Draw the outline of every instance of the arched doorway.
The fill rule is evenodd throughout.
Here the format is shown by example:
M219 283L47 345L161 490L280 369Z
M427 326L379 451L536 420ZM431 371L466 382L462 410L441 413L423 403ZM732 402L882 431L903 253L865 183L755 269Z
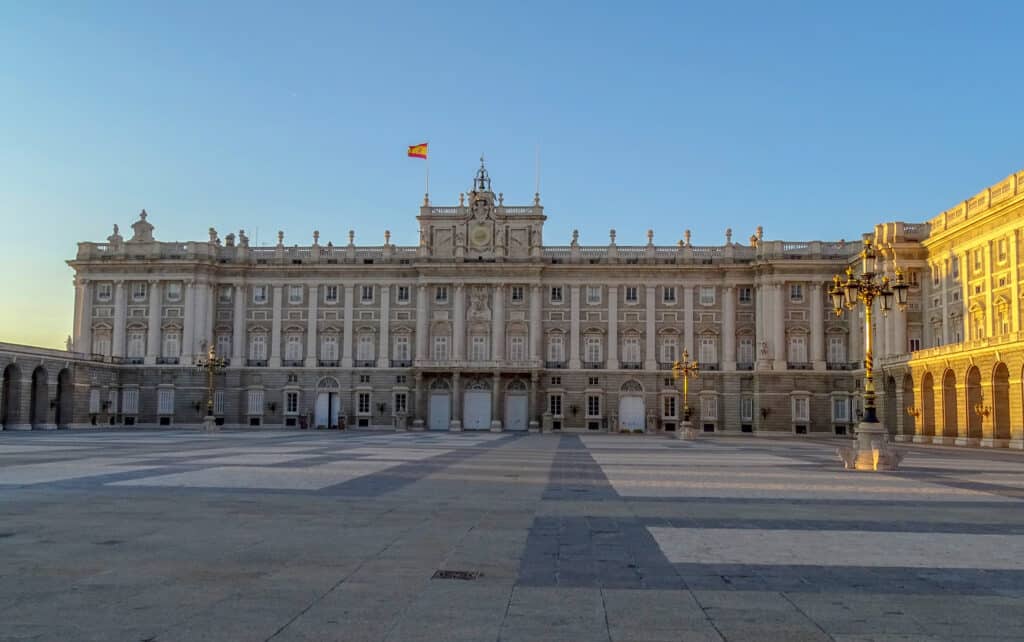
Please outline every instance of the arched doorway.
M528 390L526 385L522 380L516 379L509 383L506 390L504 428L510 431L523 431L528 428Z
M999 446L1006 446L1010 437L1009 371L1005 363L1000 362L996 366L993 373L993 394L992 407L994 422L994 438Z
M618 421L620 430L639 431L645 431L645 406L642 387L640 383L634 380L629 380L622 384L620 391Z
M450 386L446 380L442 378L437 378L430 385L428 417L428 430L448 430L450 425L451 403L451 393Z
M315 408L314 427L319 428L325 428L329 429L339 427L339 420L342 409L342 404L340 394L340 385L334 377L324 377L318 382Z
M467 384L463 400L463 430L489 430L491 423L492 392L486 380L478 379Z
M73 394L71 382L71 374L69 368L64 368L59 373L57 382L55 423L58 428L67 428L69 423L73 421Z
M923 375L922 381L921 394L922 398L921 413L921 431L924 436L935 436L935 404L934 381L931 372L927 372Z
M897 426L896 393L896 382L894 377L890 375L885 378L884 383L884 395L882 413L882 419L886 429L890 435L895 435Z
M903 408L897 408L896 411L904 415L904 434L909 437L917 436L919 428L917 424L917 418L907 413L906 409L915 407L915 399L913 378L910 373L906 373L903 378Z
M49 405L47 386L47 374L45 368L40 365L35 368L32 375L31 386L30 409L30 423L33 429L46 427L48 417Z
M983 397L981 385L981 376L980 371L977 366L972 366L968 371L966 377L966 393L967 437L971 440L980 440L983 436L982 432L983 430L982 417L976 411L976 407L983 404Z
M946 438L955 438L958 434L958 415L956 393L956 377L952 370L946 370L943 376L942 385L942 395L943 423L942 436Z
M17 365L12 363L6 366L3 372L2 389L2 399L0 399L0 424L5 429L11 429L23 422L20 413L21 391L21 373Z

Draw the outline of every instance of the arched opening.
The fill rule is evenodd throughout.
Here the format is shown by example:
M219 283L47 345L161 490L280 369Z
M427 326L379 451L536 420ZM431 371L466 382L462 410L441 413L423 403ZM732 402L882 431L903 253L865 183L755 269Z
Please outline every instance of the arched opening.
M894 376L887 376L884 381L884 395L882 413L882 419L887 431L891 435L895 434L897 425L896 394L896 382Z
M504 426L507 431L523 431L528 429L528 388L524 381L515 378L506 386L505 409Z
M994 439L1008 441L1010 438L1010 412L1009 389L1009 372L1006 364L1001 362L996 365L993 375L993 397Z
M69 423L73 421L73 394L71 380L71 374L69 368L64 368L58 373L55 422L58 428L67 428Z
M909 372L903 376L903 408L897 408L896 411L904 413L904 434L910 436L916 436L918 432L917 418L906 411L907 408L916 408L915 399L913 377Z
M926 436L935 436L935 403L934 380L931 372L926 372L922 379L921 394L922 398L921 411L921 422L922 434Z
M428 402L428 430L446 431L450 428L451 410L451 386L447 380L439 377L433 380L430 384Z
M488 382L484 379L476 379L467 383L463 396L463 416L462 421L464 430L489 430L491 424L492 398L492 391ZM499 391L493 391L495 395Z
M645 414L645 407L642 384L634 380L628 380L620 388L620 394L618 412L618 419L619 429L625 431L644 431L646 419Z
M338 381L332 377L324 377L317 382L317 392L314 409L313 427L331 429L341 427L341 417L342 407L340 395L340 387Z
M33 372L31 383L30 412L30 423L33 428L41 428L47 423L49 404L47 388L47 374L44 366L37 366Z
M976 366L972 366L967 372L966 381L966 393L967 437L970 439L976 439L980 440L982 437L982 416L975 410L978 406L983 405L983 398L981 384L981 376L980 371Z
M0 424L5 429L10 429L21 422L20 412L21 390L21 373L16 364L10 364L3 370L2 393L2 399L0 399Z
M943 428L942 433L943 437L956 437L958 433L958 417L956 393L956 377L952 370L948 370L943 374L942 388Z

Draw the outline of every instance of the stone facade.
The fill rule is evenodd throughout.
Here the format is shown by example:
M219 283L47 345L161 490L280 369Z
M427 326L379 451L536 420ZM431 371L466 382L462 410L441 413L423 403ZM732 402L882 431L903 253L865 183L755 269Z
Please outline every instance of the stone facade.
M453 207L420 206L418 247L383 245L358 247L351 231L346 245L321 244L317 231L310 246L285 245L283 232L274 247L251 247L243 230L222 239L212 227L205 242L159 243L144 211L126 241L116 227L106 243L80 243L75 260L75 322L68 352L33 356L16 347L0 349L0 367L5 367L4 399L21 399L5 405L4 427L39 425L196 425L204 412L207 376L194 366L212 343L229 364L216 378L215 415L227 426L335 425L448 429L674 430L683 416L680 388L670 369L684 349L701 364L701 375L689 387L694 423L704 431L844 435L858 419L863 332L858 315L833 316L827 294L832 275L859 264L860 241L794 242L766 240L760 227L746 242L735 242L727 229L724 245L694 246L688 230L676 245L658 246L649 230L646 245L617 245L615 229L604 246L582 246L575 231L568 246L543 244L545 213L538 194L530 206L506 206L482 165L469 191ZM880 269L891 274L898 263L912 282L909 311L876 316L876 363L894 380L927 362L931 350L957 350L956 319L977 319L977 308L1007 310L1013 334L1019 332L1018 222L1024 187L1022 172L980 209L967 203L962 221L948 212L926 224L878 224L871 236L882 251ZM981 224L992 226L984 265L1015 266L999 274L1013 285L945 302L936 326L931 266L948 266L949 247L972 249ZM59 417L28 414L35 362L46 363L47 399L56 399L57 375L72 387L74 403ZM878 386L892 433L909 436L905 394ZM1015 391L1010 413L1020 425L1020 365L1008 362ZM935 345L940 331L946 345L908 355L912 349ZM940 289L948 294L959 283L951 273Z

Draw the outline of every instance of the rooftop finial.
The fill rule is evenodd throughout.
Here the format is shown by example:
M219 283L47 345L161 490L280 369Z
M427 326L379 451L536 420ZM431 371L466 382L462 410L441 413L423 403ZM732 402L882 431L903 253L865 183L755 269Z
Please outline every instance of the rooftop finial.
M474 191L480 192L487 191L491 191L491 180L485 166L484 157L482 153L480 159L481 164L474 180Z

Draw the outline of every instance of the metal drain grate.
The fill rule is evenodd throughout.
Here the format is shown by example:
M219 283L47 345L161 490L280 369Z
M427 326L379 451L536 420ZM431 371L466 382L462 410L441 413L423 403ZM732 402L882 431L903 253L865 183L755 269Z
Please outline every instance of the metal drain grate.
M482 575L478 572L472 571L450 570L438 570L433 574L432 579L445 579L468 580L474 580Z

